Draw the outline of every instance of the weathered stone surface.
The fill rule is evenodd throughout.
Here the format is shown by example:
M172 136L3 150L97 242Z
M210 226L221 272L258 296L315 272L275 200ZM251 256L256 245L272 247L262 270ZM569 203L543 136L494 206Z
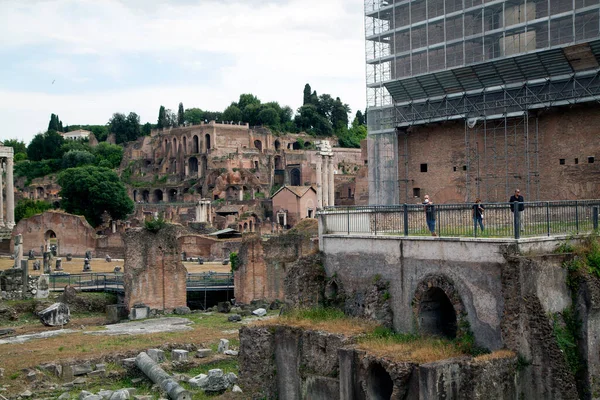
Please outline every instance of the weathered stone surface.
M188 351L184 350L176 349L177 350L173 350L171 354L172 360L173 361L181 362L183 361L187 361L188 359Z
M7 329L0 329L0 336L9 335L15 333L15 330L10 328L5 328Z
M135 306L133 307L132 307L128 316L130 320L136 320L147 319L150 315L150 308L146 306Z
M102 400L104 399L100 396L95 394L91 394L83 398L83 400Z
M217 307L217 311L221 313L229 313L231 309L231 303L227 301L225 302L218 302Z
M127 358L122 360L122 365L127 368L133 368L135 365L136 358Z
M79 393L78 398L80 400L82 400L88 396L94 395L92 394L94 393L87 391L83 390Z
M88 375L90 377L104 377L107 375L106 370L94 370L96 371L89 372Z
M200 358L204 358L209 357L212 351L211 349L198 349L196 353L196 357Z
M178 239L182 232L182 228L168 224L156 233L151 232L145 229L129 229L123 235L126 251L124 270L125 304L131 309L135 303L143 303L152 309L163 310L173 310L178 307L186 307L187 291L186 285L187 271L180 259L181 245ZM168 282L168 291L163 287Z
M63 376L62 375L62 371L63 369L62 365L53 363L48 363L50 364L45 364L40 366L40 368L44 370L57 377Z
M189 307L185 306L186 307L176 307L174 311L174 314L179 315L186 315L191 313L191 311Z
M229 376L224 374L221 369L213 369L208 371L208 376L204 377L200 377L198 380L197 386L204 390L207 394L216 394L221 393L228 389L233 383L229 380Z
M208 375L204 374L200 374L195 377L191 378L188 382L192 387L200 388L206 385L208 379Z
M152 400L153 398L152 396L148 395L134 395L133 398L133 400Z
M39 312L38 315L42 323L47 326L60 326L64 325L68 323L70 319L70 312L69 308L66 304L62 303L56 303L51 306Z
M26 379L28 382L32 382L36 380L37 378L37 373L35 371L31 371L26 374Z
M220 341L218 347L218 353L223 353L227 350L229 349L229 340L225 339L220 339Z
M147 352L148 356L156 362L159 363L165 362L166 358L164 351L159 349L149 349Z
M79 377L75 379L71 382L75 385L82 385L87 383L87 379L82 377Z
M229 322L238 322L242 320L242 317L240 315L236 314L229 316L228 319Z
M43 274L38 277L36 288L31 290L32 294L34 294L36 299L44 299L48 298L49 294L50 284L50 278L48 274ZM35 293L32 292L35 290Z
M110 400L127 400L131 398L129 391L125 389L121 389L114 392L109 399Z
M112 390L102 390L98 392L98 396L99 395L104 399L109 400L112 395L114 391Z
M71 396L69 392L64 392L66 393L62 393L57 399L58 400L67 400L71 398Z
M78 376L85 375L93 371L91 364L87 361L86 363L74 365L71 366L72 376Z
M110 325L107 325L105 330L101 330L88 332L84 334L95 335L117 335L146 334L189 330L193 329L189 326L192 322L188 319L179 317L165 317L163 318L149 319L141 321L135 321Z
M268 327L254 327L242 326L239 335L241 352L239 356L240 384L246 391L261 393L266 398L278 398L276 382L276 375L274 352L274 334Z
M262 308L258 308L252 312L252 314L261 317L267 315L267 313L266 309Z
M19 396L21 397L28 398L34 395L33 394L30 390L25 390L25 391L20 393Z
M62 329L60 330L56 330L24 335L15 336L4 339L0 339L0 344L18 344L26 342L35 339L39 339L57 336L72 333L78 331L67 329Z
M232 356L236 356L238 355L238 351L232 350L227 350L223 352L223 354Z
M119 304L115 304L106 306L106 319L108 324L112 324L117 323L124 319L128 318L128 311L125 305Z

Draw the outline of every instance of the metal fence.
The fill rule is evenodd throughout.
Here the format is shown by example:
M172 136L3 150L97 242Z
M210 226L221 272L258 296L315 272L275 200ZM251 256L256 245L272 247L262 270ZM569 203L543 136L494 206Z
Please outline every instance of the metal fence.
M50 291L63 291L65 287L69 285L80 291L91 291L120 292L124 290L123 273L83 273L81 274L50 274ZM187 275L186 283L187 289L192 291L215 290L222 290L233 287L233 274L229 273L219 273L208 272L204 273L192 273Z
M429 215L435 218L434 232L436 236L449 237L482 237L515 238L587 233L598 230L598 210L600 206L600 200L582 200L576 201L531 202L519 203L480 203L484 210L481 221L483 229L474 218L474 203L456 204L434 204L433 211ZM319 212L320 221L323 225L323 232L327 234L348 234L422 236L432 235L428 227L425 206L421 204L404 204L392 206L329 207Z

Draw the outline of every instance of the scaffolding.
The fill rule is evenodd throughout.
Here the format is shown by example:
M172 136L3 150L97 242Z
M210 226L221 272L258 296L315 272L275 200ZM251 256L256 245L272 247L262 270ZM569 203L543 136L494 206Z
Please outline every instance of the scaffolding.
M539 199L539 114L551 108L600 101L600 1L594 0L365 0L365 10L368 126L370 139L393 134L397 137L396 160L398 194L403 203L411 198L409 172L408 132L419 126L438 122L453 121L464 123L464 189L466 202L478 197L500 200L507 198L515 187L523 187L532 200ZM389 188L390 177L386 174L386 185L379 181L381 175L369 175L369 189L379 193ZM370 152L370 170L380 170L377 166L389 163L389 153L385 160ZM388 204L377 194L372 204Z

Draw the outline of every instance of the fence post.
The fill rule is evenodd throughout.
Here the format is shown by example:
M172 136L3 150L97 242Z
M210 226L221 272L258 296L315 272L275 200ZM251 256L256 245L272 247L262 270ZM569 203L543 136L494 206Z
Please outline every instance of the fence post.
M347 232L349 236L350 234L350 214L349 212L350 210L348 206L347 211Z
M377 208L375 208L373 209L374 213L374 235L377 235L377 222L378 224L377 217Z
M516 239L520 239L520 214L519 207L520 203L516 202L514 202L514 210L513 214L514 220L514 238Z
M408 236L409 232L408 225L408 207L406 203L404 204L403 205L403 211L404 229L404 236Z
M592 209L592 217L593 229L594 231L598 231L599 210L599 208L598 206L594 206Z
M575 201L575 213L576 225L576 229L577 235L579 232L579 220L578 215L579 217L578 208L578 201Z
M549 206L549 202L546 202L546 210L547 228L547 235L549 238L550 234L550 223Z

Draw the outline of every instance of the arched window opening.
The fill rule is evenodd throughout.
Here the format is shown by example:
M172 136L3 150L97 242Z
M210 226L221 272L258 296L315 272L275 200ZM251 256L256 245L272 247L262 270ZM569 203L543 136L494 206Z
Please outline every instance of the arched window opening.
M436 287L432 287L424 295L419 306L419 323L422 333L426 334L446 337L452 339L456 338L457 330L457 319L456 312L450 300L443 290Z
M301 174L299 169L297 168L295 168L290 171L290 182L291 186L300 186L301 184Z
M281 146L281 144L279 140L276 140L274 144L275 146L275 150L278 151L280 150Z
M153 203L159 203L163 201L163 194L162 190L158 189L156 189L153 194Z
M392 395L394 386L390 375L381 364L375 363L369 368L367 386L368 399L377 400L390 400Z
M170 189L168 193L168 196L169 202L176 202L177 200L177 190L175 189Z
M197 135L194 135L192 141L192 152L195 154L199 153L199 139Z
M259 140L255 140L254 143L254 147L260 151L262 151L262 142Z
M210 134L206 134L205 137L206 148L207 150L211 149L211 139Z

